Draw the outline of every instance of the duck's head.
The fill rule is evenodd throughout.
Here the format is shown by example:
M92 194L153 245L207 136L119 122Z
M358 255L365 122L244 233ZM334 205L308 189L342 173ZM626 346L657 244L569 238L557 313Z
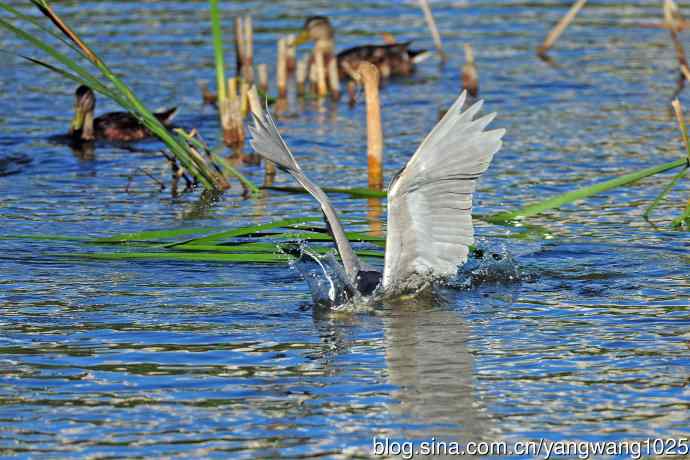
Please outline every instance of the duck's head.
M334 39L334 30L328 18L324 16L311 16L305 20L303 31L298 35L293 43L294 46L298 46L308 41L312 41L316 43L332 43Z
M77 132L83 131L85 120L90 117L92 120L95 107L95 96L92 90L88 87L84 85L80 85L75 92L75 104L74 108L75 112L73 119L71 123L69 133L73 134Z

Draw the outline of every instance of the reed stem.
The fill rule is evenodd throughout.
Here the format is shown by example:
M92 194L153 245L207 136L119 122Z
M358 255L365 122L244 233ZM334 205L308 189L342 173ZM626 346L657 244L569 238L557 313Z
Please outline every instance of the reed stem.
M380 190L383 188L383 139L379 91L380 75L377 67L369 62L361 62L357 70L359 76L364 87L367 113L368 164L368 177L369 188Z
M285 38L280 38L278 42L277 65L277 82L278 92L279 98L284 99L287 97L287 77L286 54L286 48L287 46Z
M249 91L249 104L252 114L259 119L263 119L263 107L257 91L256 87L252 86ZM264 182L264 186L270 186L273 184L276 174L276 167L274 163L268 160L264 160L264 167L265 173Z
M443 64L448 60L443 48L441 37L436 25L431 9L429 5L428 0L419 0L420 7L422 8L427 24L429 28L436 48L440 59Z
M235 26L234 30L235 44L236 71L236 75L242 75L243 68L245 60L245 56L246 48L244 41L245 36L244 29L244 22L242 17L235 17Z
M463 89L467 90L472 97L477 97L479 90L479 78L477 69L475 64L473 51L470 44L464 44L465 58L465 63L462 70Z
M288 73L293 73L296 69L297 62L296 53L296 46L293 44L296 38L295 34L289 34L287 37L287 48L286 65Z
M309 55L305 55L303 58L298 61L296 71L295 80L296 78L297 94L299 97L303 97L305 94L305 84L307 76L309 64Z
M246 16L244 19L245 47L243 67L243 73L242 73L244 80L251 84L254 80L253 59L254 52L253 37L253 22L251 16Z
M269 78L268 71L268 66L265 64L259 64L257 67L258 76L259 84L259 90L264 94L268 93Z
M549 33L542 44L537 48L537 54L544 60L548 51L555 43L559 37L573 20L585 4L587 0L577 0L571 7L567 13L562 18L553 28Z

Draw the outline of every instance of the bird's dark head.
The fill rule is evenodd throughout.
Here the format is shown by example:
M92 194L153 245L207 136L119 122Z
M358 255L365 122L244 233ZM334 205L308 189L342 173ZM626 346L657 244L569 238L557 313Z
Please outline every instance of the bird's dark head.
M371 295L381 282L382 278L382 274L380 272L373 270L360 270L357 275L356 280L356 287L360 294L366 296Z
M75 92L75 112L70 126L69 133L73 134L84 131L84 127L85 121L88 117L92 119L95 106L95 96L92 90L88 86L80 85ZM91 131L91 127L88 127L87 131ZM92 134L88 133L86 134L89 136Z
M75 105L80 108L86 112L94 111L95 106L95 96L93 92L89 87L85 85L80 85L75 92Z

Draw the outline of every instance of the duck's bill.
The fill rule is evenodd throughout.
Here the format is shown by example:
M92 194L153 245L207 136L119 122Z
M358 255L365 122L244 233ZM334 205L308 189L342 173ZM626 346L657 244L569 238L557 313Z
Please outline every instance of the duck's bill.
M81 108L77 107L75 110L75 114L70 125L70 132L73 132L81 130L83 128L85 116L85 112Z
M309 41L310 40L309 33L306 31L302 31L292 42L290 45L296 47L297 47Z

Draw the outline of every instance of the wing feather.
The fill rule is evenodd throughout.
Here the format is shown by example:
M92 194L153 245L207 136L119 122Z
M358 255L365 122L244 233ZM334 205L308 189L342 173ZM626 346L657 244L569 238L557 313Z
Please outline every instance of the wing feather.
M466 261L470 246L475 242L471 215L472 199L477 179L489 166L494 154L500 149L504 130L484 131L496 114L490 114L474 120L483 105L481 100L466 110L462 111L466 96L464 91L448 112L425 139L402 171L393 181L388 191L388 225L383 287L393 286L413 275L431 275L435 277L448 277L455 274L459 265Z

